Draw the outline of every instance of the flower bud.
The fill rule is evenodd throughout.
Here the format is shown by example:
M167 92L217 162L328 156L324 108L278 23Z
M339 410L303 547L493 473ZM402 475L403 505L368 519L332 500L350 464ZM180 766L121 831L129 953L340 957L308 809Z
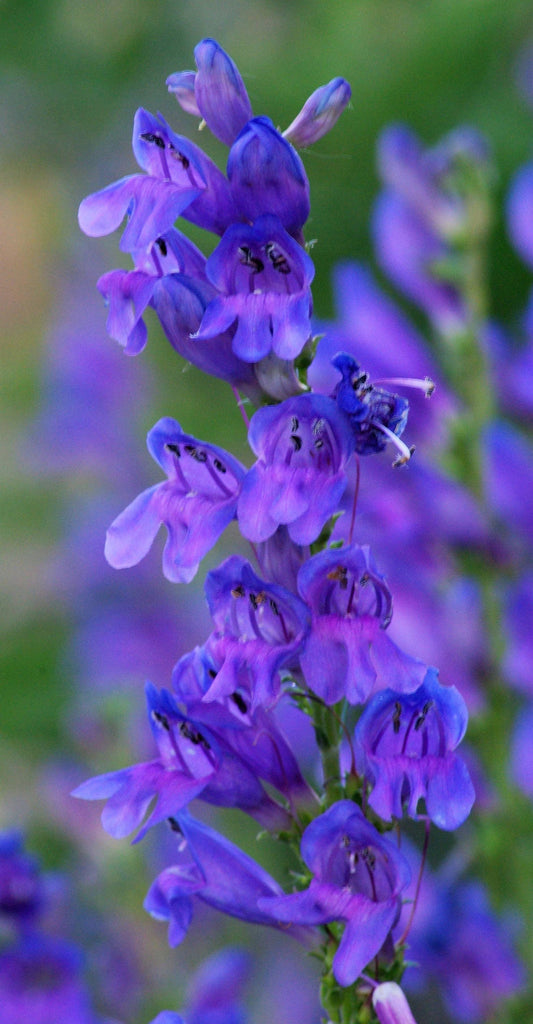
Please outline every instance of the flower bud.
M295 146L306 147L317 141L331 130L351 98L351 87L345 79L338 77L327 84L315 90L307 100L300 112L287 129L283 132L283 136Z
M372 1002L380 1024L416 1024L402 989L395 982L387 982L376 986L372 996Z

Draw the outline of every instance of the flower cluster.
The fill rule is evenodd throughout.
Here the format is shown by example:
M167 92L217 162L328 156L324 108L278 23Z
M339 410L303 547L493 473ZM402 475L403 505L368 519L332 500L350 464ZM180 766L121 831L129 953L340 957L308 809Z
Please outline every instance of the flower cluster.
M328 331L317 346L313 335L311 286L315 270L303 236L310 209L309 182L297 147L307 147L328 132L350 100L350 86L340 77L313 93L285 133L253 111L239 70L217 42L206 38L195 49L197 70L173 74L166 83L185 112L201 120L229 151L225 175L199 147L141 108L134 118L133 151L142 173L133 174L86 198L80 206L80 225L89 236L107 234L126 222L119 247L131 256L134 269L110 271L97 284L109 307L108 331L133 356L146 345L145 309L153 307L172 346L189 362L232 386L241 409L244 395L256 410L246 423L253 464L246 466L221 447L189 435L173 417L162 418L148 434L148 449L168 478L146 489L115 518L107 533L106 556L112 566L125 570L145 558L162 524L167 532L162 568L167 580L188 584L230 523L235 522L248 553L231 555L206 575L205 596L212 627L204 642L176 661L169 689L146 684L148 716L155 747L153 759L82 782L75 796L106 800L102 825L117 838L167 822L175 838L175 860L158 875L145 900L146 910L169 925L169 944L180 944L189 929L196 899L235 918L289 932L323 959L322 1002L333 1021L413 1021L401 989L405 944L413 919L400 928L403 903L412 885L415 912L431 823L452 832L468 818L476 794L466 761L457 750L467 727L467 705L451 677L441 682L433 660L394 634L392 593L369 548L358 513L370 480L387 475L384 491L408 507L418 486L431 492L447 538L490 551L492 537L478 505L442 472L406 480L378 457L392 444L395 467L409 464L415 448L403 440L410 404L395 388L429 396L434 390L432 361L363 271L344 268L356 290L355 310L369 309L385 340L370 378L360 359L373 361L371 339L358 336L357 316L345 318L355 333ZM469 313L465 295L430 275L468 228L470 209L465 194L446 190L450 179L464 166L484 174L487 151L474 133L460 132L426 158L411 134L397 126L383 138L380 157L389 188L376 219L377 238L386 222L388 267L395 269L395 237L409 234L411 261L402 259L403 282L411 297L433 310L444 334L466 329ZM299 866L291 891L216 829L191 813L192 801L242 810L289 847ZM406 523L404 539L395 538L394 559L402 548L421 608L425 594L425 536L409 537ZM281 725L288 708L313 724L315 742L306 772ZM406 818L423 823L426 840L414 872L392 830ZM174 225L179 218L212 232L218 239L208 258ZM441 443L447 428L417 406L413 425L432 446ZM456 411L455 400L444 386L438 411ZM158 1020L179 1023L181 1018L167 1010ZM387 352L387 332L403 340ZM387 551L385 528L375 536Z

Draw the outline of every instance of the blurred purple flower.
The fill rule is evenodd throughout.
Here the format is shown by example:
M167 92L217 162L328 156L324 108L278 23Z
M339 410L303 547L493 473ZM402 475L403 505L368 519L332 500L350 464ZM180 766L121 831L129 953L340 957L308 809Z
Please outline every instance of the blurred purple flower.
M531 702L520 712L514 727L511 739L510 773L513 780L529 798L533 800L533 706Z

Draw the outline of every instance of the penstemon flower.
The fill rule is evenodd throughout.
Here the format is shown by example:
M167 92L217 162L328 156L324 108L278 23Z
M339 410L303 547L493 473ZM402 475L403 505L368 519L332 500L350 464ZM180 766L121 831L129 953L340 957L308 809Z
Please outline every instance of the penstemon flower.
M189 582L230 523L235 523L247 554L234 553L207 574L204 591L213 627L203 643L176 661L169 690L147 685L148 714L157 750L154 759L87 780L74 795L104 800L103 825L116 838L137 830L137 840L166 821L175 837L174 862L161 870L144 903L150 915L169 924L169 944L181 944L191 923L195 899L240 920L285 931L311 947L322 964L321 1002L332 1024L414 1024L401 987L407 940L416 916L432 823L451 833L468 817L476 796L466 763L456 751L467 728L467 704L455 686L444 686L416 644L456 616L461 596L450 584L457 558L470 551L496 564L512 547L495 535L479 496L484 486L500 516L524 535L529 516L506 474L515 474L529 486L521 437L478 416L467 438L465 462L479 455L471 491L466 472L449 475L438 465L410 469L414 446L402 440L410 412L406 389L429 398L441 376L437 360L425 353L419 336L363 269L348 265L341 273L341 329L327 324L324 339L314 338L312 287L314 268L303 237L310 210L310 185L297 149L316 142L332 127L351 97L350 85L340 77L315 90L284 133L265 114L254 115L241 73L219 43L207 37L195 48L196 70L173 73L166 83L181 107L228 149L225 175L199 147L142 108L135 116L132 150L142 171L88 197L80 206L80 224L91 235L107 234L128 220L119 245L133 260L133 269L110 271L97 285L109 306L108 330L130 355L146 346L145 309L153 307L173 348L196 367L231 384L246 423L254 464L247 466L216 445L195 439L171 416L160 420L148 435L148 447L168 479L142 492L109 526L105 555L116 569L134 566L147 554L162 524L167 530L162 569L170 582ZM485 195L488 153L477 133L462 129L426 155L409 130L395 126L380 141L380 169L387 188L374 219L378 256L394 278L454 343L481 321L468 292L442 270L475 228L477 246L486 222L474 223L469 180ZM247 853L189 810L193 800L245 812L288 848L294 868L287 890ZM413 433L445 455L468 389L457 400L445 383L437 407L426 421L423 402L417 404ZM400 629L413 640L408 653L393 639L393 587L378 570L364 532L370 532L377 561L400 571ZM467 588L473 662L481 663L483 589L475 575ZM280 725L286 708L313 728L306 733L305 770ZM412 871L400 843L404 815L425 825L423 846ZM207 257L174 224L179 216L216 237ZM504 625L523 648L520 612L511 610ZM466 655L455 673L478 696ZM393 465L410 465L398 475L380 456L390 444L397 450ZM164 1010L153 1024L183 1024L179 1014ZM502 445L511 468L498 476ZM211 1019L199 1003L189 1019ZM406 604L417 610L411 631ZM241 396L255 407L249 420ZM408 919L401 908L412 894Z

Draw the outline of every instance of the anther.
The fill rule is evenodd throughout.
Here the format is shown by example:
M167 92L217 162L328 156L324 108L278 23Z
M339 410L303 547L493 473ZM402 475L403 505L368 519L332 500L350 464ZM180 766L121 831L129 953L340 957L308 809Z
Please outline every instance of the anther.
M219 472L223 474L227 472L225 465L218 458L214 458L214 466Z
M416 720L414 726L416 732L421 728L425 721L427 716L433 705L433 700L428 700L424 705L421 711Z
M156 243L159 249L162 256L166 256L168 251L166 241L161 237L156 239Z
M160 135L150 132L145 132L140 134L140 137L142 140L155 145L162 149L166 148L165 147L165 142Z
M189 444L185 444L185 449L188 454L199 463L207 463L207 454L203 449L199 449L195 446Z
M163 714L157 710L153 710L151 713L154 721L167 731L170 731L170 725L167 717Z
M402 708L400 702L396 700L394 707L394 711L392 720L394 733L398 734L400 730L401 720L401 716Z
M301 450L302 446L302 439L296 434L291 434L290 439L296 452L297 451Z
M253 255L252 250L247 246L239 246L238 248L239 258L242 265L252 268L255 273L261 273L264 269L264 264L261 259Z
M183 721L179 726L179 732L184 738L188 739L195 745L202 745L205 749L210 750L210 745L203 735L201 733L194 729L188 723Z
M240 584L235 587L231 589L231 596L235 598L241 598L245 596L245 588Z
M268 242L264 247L267 255L272 264L274 270L287 276L291 271L291 269L288 261L284 254L271 242Z
M181 457L180 449L178 444L170 443L165 443L165 449L178 457Z
M231 698L241 713L244 714L247 712L247 705L242 696L236 691L231 695Z
M178 150L172 145L170 145L171 153L172 157L176 160L180 162L185 170L189 169L190 164L190 160L182 153Z

